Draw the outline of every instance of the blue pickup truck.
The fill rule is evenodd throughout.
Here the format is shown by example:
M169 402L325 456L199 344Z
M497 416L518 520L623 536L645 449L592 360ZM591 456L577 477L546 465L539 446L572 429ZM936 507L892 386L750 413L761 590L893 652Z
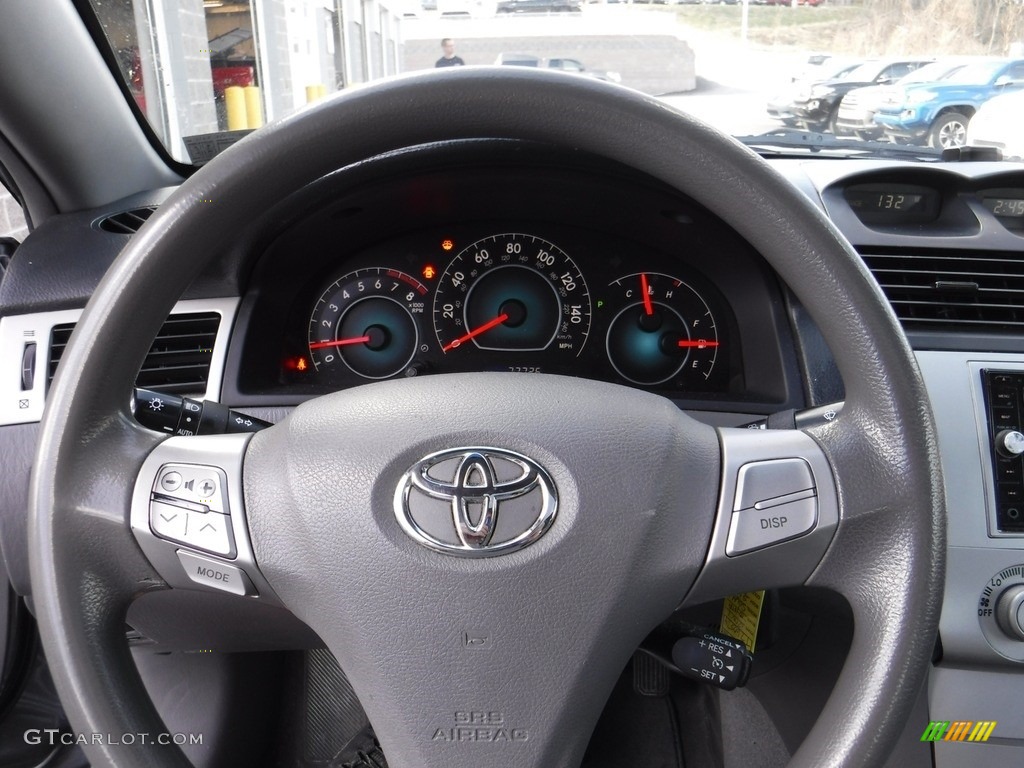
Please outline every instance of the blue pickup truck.
M1024 59L993 58L978 61L968 65L941 82L916 84L893 89L875 115L875 122L891 140L901 143L927 144L936 148L961 147L966 141L967 125L979 106L992 97L1011 90L1024 87Z

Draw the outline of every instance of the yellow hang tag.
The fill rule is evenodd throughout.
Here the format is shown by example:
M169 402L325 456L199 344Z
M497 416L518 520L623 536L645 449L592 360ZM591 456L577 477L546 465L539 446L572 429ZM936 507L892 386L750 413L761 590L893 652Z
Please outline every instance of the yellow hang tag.
M752 654L755 649L755 644L765 592L761 590L728 597L724 602L720 629L722 633L733 637L743 642Z

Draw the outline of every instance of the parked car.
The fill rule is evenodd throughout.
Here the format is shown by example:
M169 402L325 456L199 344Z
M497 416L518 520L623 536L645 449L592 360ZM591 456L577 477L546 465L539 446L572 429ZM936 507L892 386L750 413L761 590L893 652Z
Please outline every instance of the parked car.
M968 124L967 135L967 144L971 146L997 148L1004 158L1024 159L1024 90L1015 90L992 98L980 106Z
M891 90L902 86L942 81L961 69L969 62L964 59L943 59L924 65L901 78L893 85L879 85L856 88L845 95L840 103L835 123L835 134L840 135L852 135L862 139L876 139L882 136L884 130L873 121L875 114L880 106L889 96Z
M617 72L612 71L588 69L578 59L565 57L540 57L532 54L503 52L499 54L494 64L503 65L553 69L611 82L621 82L621 75Z
M769 116L782 121L784 125L795 126L799 123L795 112L795 104L804 103L809 99L812 88L820 83L844 78L865 62L863 60L827 56L814 63L810 63L794 76L791 82L777 92L767 103L766 110Z
M834 131L841 102L846 94L856 88L872 85L889 85L930 61L923 58L899 58L897 59L883 59L866 62L856 69L839 78L825 81L813 85L807 94L807 98L794 100L789 110L799 126L816 131Z
M1024 59L997 58L967 65L940 83L912 85L892 90L875 115L875 121L883 130L885 136L896 142L922 144L937 148L961 147L966 143L968 123L979 107L994 96L1024 86Z

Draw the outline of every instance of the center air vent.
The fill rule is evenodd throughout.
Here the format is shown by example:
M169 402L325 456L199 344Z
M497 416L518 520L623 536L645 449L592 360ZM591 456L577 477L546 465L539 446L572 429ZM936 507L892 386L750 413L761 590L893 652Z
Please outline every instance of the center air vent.
M100 220L97 225L101 230L117 234L133 234L138 231L145 222L156 210L156 206L147 206L110 215Z
M907 330L941 330L1006 333L1024 330L1024 255L1013 252L943 251L893 249L882 251L861 249L862 258L875 277Z
M220 320L219 313L172 314L162 327L143 363L136 382L137 386L166 393L183 394L204 394L207 388L214 343ZM51 334L48 376L48 385L52 380L75 325L71 323L54 326Z

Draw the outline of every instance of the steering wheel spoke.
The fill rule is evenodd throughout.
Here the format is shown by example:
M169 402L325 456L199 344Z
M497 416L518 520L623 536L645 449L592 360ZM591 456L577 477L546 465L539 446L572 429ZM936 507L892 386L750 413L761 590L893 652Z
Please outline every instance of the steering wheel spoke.
M839 507L832 467L818 443L802 430L718 429L722 452L722 480L715 525L704 567L686 602L691 605L750 590L803 584L823 558L839 521Z
M242 486L242 463L251 433L170 438L159 444L146 459L139 472L132 499L131 528L142 550L166 582L172 587L224 592L242 597L258 597L266 603L280 604L256 565L249 537Z

